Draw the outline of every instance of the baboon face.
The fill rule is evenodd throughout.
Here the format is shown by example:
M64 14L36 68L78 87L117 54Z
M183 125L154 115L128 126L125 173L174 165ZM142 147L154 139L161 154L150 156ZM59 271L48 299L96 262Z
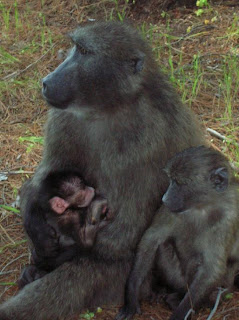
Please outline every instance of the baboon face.
M47 202L49 206L46 207L51 210L55 213L60 215L65 213L66 209L71 208L75 208L75 209L88 207L95 196L95 192L94 188L87 186L83 181L79 175L72 171L66 171L61 170L59 171L51 172L46 178L39 199L39 204L44 206L46 206L45 202Z
M167 191L162 198L163 203L173 212L182 212L192 208L210 203L213 197L218 197L218 193L226 191L230 177L230 169L228 165L228 162L223 155L209 148L202 146L187 149L173 157L168 163L165 169L170 179L170 184Z
M70 36L74 44L74 46L66 59L58 68L43 79L43 95L47 102L54 107L64 109L70 106L82 107L91 105L99 107L104 103L104 107L114 105L123 101L134 98L141 84L141 78L140 74L143 69L145 53L148 49L143 41L135 31L125 25L118 23L100 23L77 28ZM124 41L126 37L129 41Z

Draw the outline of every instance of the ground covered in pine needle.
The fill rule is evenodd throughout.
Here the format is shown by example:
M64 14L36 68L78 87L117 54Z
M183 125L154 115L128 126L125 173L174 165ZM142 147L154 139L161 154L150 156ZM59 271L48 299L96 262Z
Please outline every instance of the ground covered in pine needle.
M47 114L47 108L41 96L41 78L53 70L62 60L71 44L65 34L76 27L79 23L92 20L130 19L152 46L158 64L162 66L185 103L197 114L207 137L213 146L228 156L237 173L239 170L239 29L239 7L237 1L219 1L208 7L198 17L196 8L174 8L169 11L159 11L155 0L149 1L140 6L140 0L134 2L102 0L96 1L84 0L80 1L54 0L29 1L19 0L14 1L2 0L0 4L0 24L1 28L0 45L0 117L1 121L0 132L0 301L4 301L17 292L16 282L25 264L29 263L28 243L23 231L20 213L15 208L18 191L24 181L32 175L41 159L43 144L43 129ZM220 304L215 313L213 319L221 319L234 320L239 319L239 291L236 291ZM164 302L143 303L142 310L143 314L134 318L139 319L164 320L169 318L170 311ZM86 311L73 319L114 319L118 308L98 306L102 309ZM196 320L206 320L212 310L202 309L191 319ZM217 132L211 133L210 129Z

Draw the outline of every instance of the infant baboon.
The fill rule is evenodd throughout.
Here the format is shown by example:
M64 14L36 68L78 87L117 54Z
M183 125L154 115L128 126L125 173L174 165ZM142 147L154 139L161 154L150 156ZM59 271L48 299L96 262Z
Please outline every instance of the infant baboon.
M152 268L155 260L157 261L157 273L166 286L173 290L174 294L168 296L168 302L174 310L170 320L183 320L191 308L198 308L209 295L219 287L231 289L233 284L236 271L239 265L239 234L238 187L232 173L228 162L224 156L213 149L201 146L187 149L173 157L168 163L165 170L170 178L170 184L162 199L164 204L157 213L152 224L147 230L139 244L135 263L126 285L125 305L115 319L130 319L136 312L140 312L139 300L140 288L143 281Z
M86 186L78 173L71 171L56 171L47 175L42 184L38 197L32 207L32 211L38 211L38 215L43 216L50 230L46 230L41 223L38 227L38 234L28 233L33 243L37 253L44 256L50 256L61 247L65 247L75 243L82 247L87 247L92 246L98 228L105 225L111 217L107 205L107 200L100 196L95 196L95 190L91 187ZM39 242L39 234L44 234L44 241Z
M107 200L99 195L95 196L95 190L91 187L86 186L78 173L71 171L59 171L48 174L44 181L38 197L31 209L36 211L48 221L46 225L40 224L38 228L39 233L43 233L45 237L43 242L39 242L39 235L35 238L34 233L29 234L34 246L32 253L32 264L25 268L18 282L20 288L24 287L27 283L34 281L48 272L54 269L66 261L70 260L79 252L83 250L89 250L93 245L98 230L110 222L112 216L111 212L108 208Z
M58 231L59 240L59 244L63 247L76 243L79 247L87 248L92 247L97 233L98 229L106 225L112 217L108 207L107 200L99 195L95 195L95 191L92 187L86 186L80 176L75 173L70 171L71 172L55 172L48 175L45 181L42 192L39 198L39 203L50 205L50 209L46 212L48 223Z

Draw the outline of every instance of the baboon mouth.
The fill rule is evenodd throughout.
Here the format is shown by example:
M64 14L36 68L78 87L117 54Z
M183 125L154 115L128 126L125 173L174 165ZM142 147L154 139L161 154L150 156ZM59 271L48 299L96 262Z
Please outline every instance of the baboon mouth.
M184 209L177 211L173 211L174 214L179 215L183 215L188 213L189 211L189 209Z
M44 99L47 103L48 106L60 109L66 109L68 106L69 105L65 102L57 102L52 100L48 98L43 94Z

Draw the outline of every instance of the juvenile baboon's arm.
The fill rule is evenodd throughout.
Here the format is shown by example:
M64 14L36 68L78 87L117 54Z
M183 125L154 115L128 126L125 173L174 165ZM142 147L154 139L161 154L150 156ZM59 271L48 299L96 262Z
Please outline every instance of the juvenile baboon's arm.
M171 233L172 227L170 222L165 224L163 220L159 222L157 216L152 225L146 232L142 238L139 244L134 265L126 284L125 295L125 300L124 305L116 317L116 320L131 319L135 313L140 313L140 307L139 303L140 289L143 282L151 270L153 266L155 259L158 247L167 240L168 237Z
M221 254L219 257L217 248L215 248L214 253L210 252L211 253L207 252L207 257L204 257L202 263L199 264L198 269L190 286L188 290L183 299L170 318L170 320L184 320L185 316L186 316L190 309L195 309L199 307L202 302L210 293L213 289L217 289L221 284L223 278L226 272L226 262L224 258L227 254Z

